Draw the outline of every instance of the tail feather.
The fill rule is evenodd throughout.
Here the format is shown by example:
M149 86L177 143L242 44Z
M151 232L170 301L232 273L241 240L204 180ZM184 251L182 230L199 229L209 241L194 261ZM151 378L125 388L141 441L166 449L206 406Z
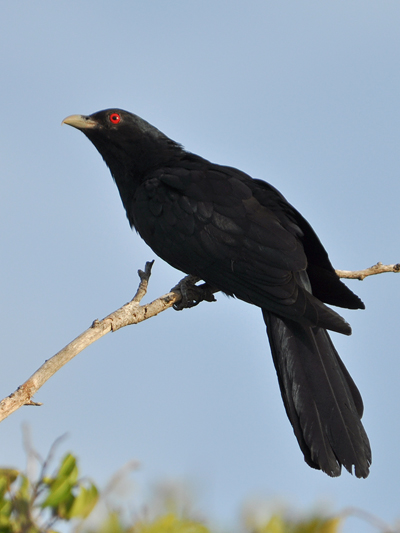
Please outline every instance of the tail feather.
M361 422L363 405L360 393L340 358L326 330L321 328L305 326L289 319L279 317L263 310L263 314L271 347L273 358L286 411L293 428L306 462L312 467L322 470L331 476L340 476L342 464L350 473L354 470L356 477L368 477L371 461L371 452L368 438Z

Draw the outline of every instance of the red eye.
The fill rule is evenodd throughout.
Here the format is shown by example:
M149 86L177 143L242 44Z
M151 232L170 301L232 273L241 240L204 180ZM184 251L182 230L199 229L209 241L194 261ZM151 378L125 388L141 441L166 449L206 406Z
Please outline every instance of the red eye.
M110 118L110 120L113 124L117 124L119 123L121 119L120 115L116 113L112 113L109 118Z

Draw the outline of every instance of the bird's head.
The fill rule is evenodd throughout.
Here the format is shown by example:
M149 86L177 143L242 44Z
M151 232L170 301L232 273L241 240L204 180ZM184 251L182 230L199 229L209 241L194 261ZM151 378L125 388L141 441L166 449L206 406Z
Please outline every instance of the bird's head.
M180 156L182 152L182 147L170 139L156 128L138 116L124 110L115 108L101 111L88 115L71 115L64 119L62 123L75 127L84 133L99 151L117 182L119 177L134 173L136 178L147 171Z

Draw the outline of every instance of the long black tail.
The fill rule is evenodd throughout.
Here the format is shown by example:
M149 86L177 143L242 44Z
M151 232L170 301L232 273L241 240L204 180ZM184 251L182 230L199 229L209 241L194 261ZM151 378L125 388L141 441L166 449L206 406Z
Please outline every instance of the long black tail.
M350 473L354 470L356 476L364 478L368 476L371 462L371 452L368 438L361 422L363 407L361 396L355 384L340 358L326 330L304 326L296 322L278 317L263 310L263 315L267 330L274 362L285 407L306 462L313 468L320 469L331 476L340 476L342 464Z

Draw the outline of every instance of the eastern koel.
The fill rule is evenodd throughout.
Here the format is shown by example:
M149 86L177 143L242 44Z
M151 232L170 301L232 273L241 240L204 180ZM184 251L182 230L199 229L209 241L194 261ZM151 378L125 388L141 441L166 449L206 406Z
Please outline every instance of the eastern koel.
M102 155L117 185L129 222L158 256L177 269L202 279L213 288L260 307L266 327L284 405L306 462L332 476L340 475L342 465L358 477L368 477L371 460L370 445L361 421L363 405L360 393L340 358L328 334L330 330L348 335L352 332L349 324L326 304L353 309L364 309L362 301L339 280L318 237L303 216L271 185L234 168L215 164L185 150L182 146L136 115L120 109L108 109L88 116L72 115L62 121L82 131Z

